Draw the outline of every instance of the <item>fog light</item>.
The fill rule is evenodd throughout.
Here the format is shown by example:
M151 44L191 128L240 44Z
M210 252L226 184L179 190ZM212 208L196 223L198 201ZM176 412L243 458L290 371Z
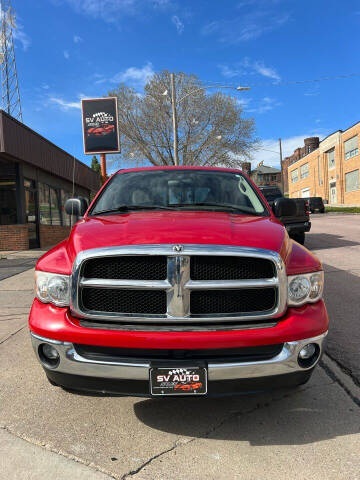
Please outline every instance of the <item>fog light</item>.
M57 367L60 361L60 356L56 348L53 346L49 344L41 344L38 350L39 356L41 360L45 367L49 368L53 368Z
M299 365L303 368L308 368L314 365L319 358L320 354L320 348L318 344L314 343L312 343L305 345L300 351L298 357L298 361Z
M59 355L59 354L56 349L52 346L47 344L44 344L43 347L43 353L45 357L51 360L55 360L58 359Z
M316 348L314 344L309 344L304 347L303 347L299 353L299 357L303 360L306 360L310 358L315 354L316 350Z

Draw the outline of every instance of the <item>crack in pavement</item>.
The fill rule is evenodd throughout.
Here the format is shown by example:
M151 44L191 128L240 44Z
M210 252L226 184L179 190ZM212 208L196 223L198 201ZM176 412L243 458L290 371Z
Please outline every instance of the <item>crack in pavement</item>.
M14 336L26 327L28 325L25 325L23 326L16 331L11 334L3 340L1 342L0 340L0 345L4 344L5 342Z
M324 371L328 376L330 378L342 388L347 395L356 405L360 407L360 398L354 395L350 390L341 380L335 372L333 372L321 359L319 365ZM327 353L325 354L334 362L345 375L352 379L352 380L356 386L359 386L357 379L352 376L340 363L333 358Z
M201 435L200 439L205 439L210 435L220 428L228 421L239 416L250 414L260 409L269 407L274 403L293 396L297 394L300 391L296 390L287 392L278 398L271 399L271 402L267 401L263 403L257 403L256 406L248 410L242 411L235 411L225 416L222 420L215 424ZM155 460L168 453L182 446L187 445L199 439L199 437L193 437L185 440L180 439L176 440L172 447L166 449L154 455L144 462L136 469L130 471L122 476L120 480L125 480L136 475ZM301 392L318 388L323 387L323 383L318 385L301 388ZM334 385L335 381L329 383L329 385Z
M344 374L348 376L352 379L356 386L360 387L360 381L353 375L352 371L345 366L337 359L331 354L327 351L326 350L326 355L336 364L337 364ZM340 381L339 379L339 384L341 384ZM325 367L324 370L326 371Z

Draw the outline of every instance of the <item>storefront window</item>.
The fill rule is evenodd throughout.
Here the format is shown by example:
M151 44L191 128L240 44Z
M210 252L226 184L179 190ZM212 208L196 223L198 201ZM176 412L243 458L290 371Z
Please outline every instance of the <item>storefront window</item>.
M47 185L39 183L38 189L39 193L39 207L40 223L43 224L47 225L51 225L51 218L50 199L49 188Z
M67 199L71 198L71 194L70 193L63 190L61 190L61 205L62 209L63 225L71 226L71 216L66 213L65 210L65 204Z
M9 225L17 223L17 212L16 189L16 165L13 163L0 161L0 225Z
M61 213L60 208L59 195L58 191L48 185L39 183L39 203L40 223L47 225L61 225Z
M50 193L51 209L51 213L52 225L61 225L61 216L60 207L59 196L58 192L54 188L50 187Z

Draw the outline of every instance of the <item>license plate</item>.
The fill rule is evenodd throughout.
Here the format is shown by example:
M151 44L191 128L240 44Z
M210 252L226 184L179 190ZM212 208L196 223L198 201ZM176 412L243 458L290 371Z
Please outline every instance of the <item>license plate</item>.
M203 367L185 367L181 368L165 367L158 367L150 369L150 390L152 395L162 396L173 395L205 395L207 392L207 370Z

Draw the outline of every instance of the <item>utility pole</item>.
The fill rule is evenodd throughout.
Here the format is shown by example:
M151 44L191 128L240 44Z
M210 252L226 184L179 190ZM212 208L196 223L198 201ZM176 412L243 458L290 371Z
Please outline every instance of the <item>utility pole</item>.
M174 73L170 73L171 89L171 95L172 113L173 135L174 160L175 165L179 165L178 148L178 127L177 123L176 102L175 76Z
M283 165L282 148L282 142L280 137L279 140L279 147L280 157L281 175L281 186L283 195L285 193L284 188L284 184L283 169Z

